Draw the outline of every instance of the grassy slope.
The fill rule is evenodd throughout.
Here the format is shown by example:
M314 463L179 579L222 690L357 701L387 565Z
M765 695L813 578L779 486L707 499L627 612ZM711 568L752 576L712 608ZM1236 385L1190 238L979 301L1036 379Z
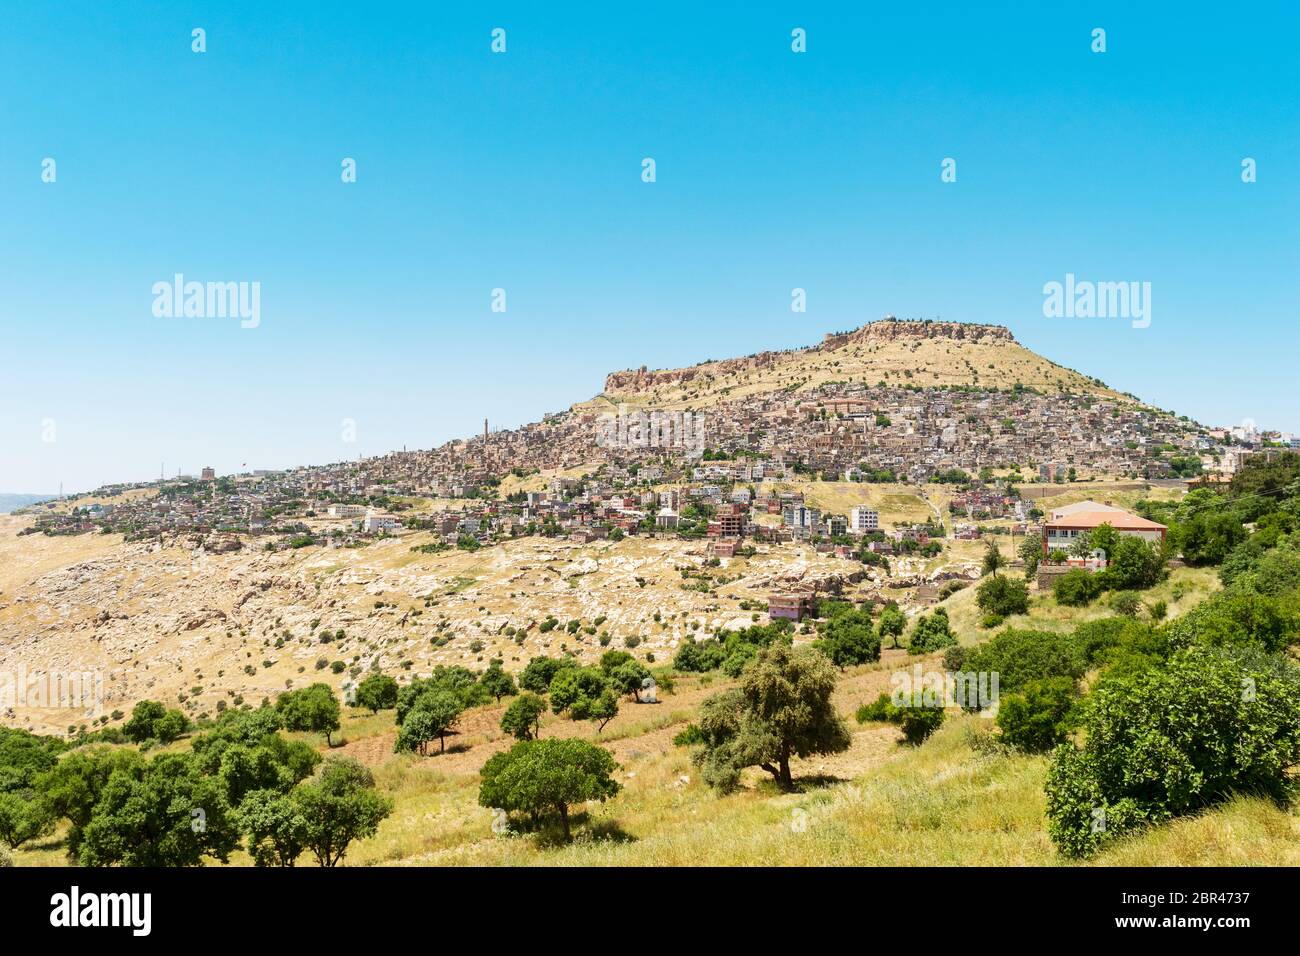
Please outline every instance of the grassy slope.
M919 749L900 743L893 727L853 725L853 745L848 753L796 763L801 792L780 794L761 773L751 770L741 791L720 798L701 783L686 751L671 745L671 737L689 720L702 698L726 684L723 680L690 677L657 708L624 704L620 717L598 736L591 726L548 716L543 735L582 735L611 748L619 761L622 792L608 803L590 805L580 817L574 843L561 847L552 833L495 835L490 811L477 805L478 769L486 758L511 743L496 729L500 705L469 713L446 754L423 758L392 755L392 713L349 712L340 749L372 765L381 788L395 798L396 810L375 836L352 847L348 865L966 865L1060 865L1043 825L1045 758L1005 753L980 743L993 728L979 717L954 716ZM1300 865L1300 817L1258 798L1238 797L1213 811L1141 833L1115 844L1089 865ZM889 672L916 662L901 652L887 652L884 663L849 670L835 699L843 715L888 687ZM58 836L17 852L18 865L57 865L63 861ZM248 864L240 854L231 863Z

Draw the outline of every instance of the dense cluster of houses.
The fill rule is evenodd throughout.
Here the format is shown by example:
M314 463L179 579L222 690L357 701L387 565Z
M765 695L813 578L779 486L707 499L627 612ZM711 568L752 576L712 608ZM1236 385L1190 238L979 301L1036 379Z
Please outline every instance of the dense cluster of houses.
M917 388L835 383L808 390L771 392L709 407L703 421L705 448L681 448L642 439L610 442L597 413L579 407L518 429L490 431L435 448L284 471L219 478L207 467L201 477L160 482L155 497L125 496L126 484L99 490L103 504L69 513L47 508L35 529L58 534L110 529L137 538L175 532L300 535L320 533L313 519L336 521L331 540L348 542L411 527L431 527L458 540L535 532L589 539L604 535L664 532L719 539L752 537L805 541L879 532L879 517L865 504L845 514L823 515L792 495L778 496L761 489L799 477L860 481L930 481L1006 465L1036 467L1053 481L1068 474L1160 475L1173 455L1218 457L1213 438L1194 425L1161 412L1085 395L1042 395L1030 389ZM968 519L960 534L977 537L977 522L991 518L1027 519L1022 501L1003 486L978 485L962 490L950 506L954 516ZM503 496L497 490L507 476L527 477L543 470L577 472L584 478L555 477L544 491ZM413 519L408 498L457 499L457 511ZM780 515L780 522L753 522L754 514Z

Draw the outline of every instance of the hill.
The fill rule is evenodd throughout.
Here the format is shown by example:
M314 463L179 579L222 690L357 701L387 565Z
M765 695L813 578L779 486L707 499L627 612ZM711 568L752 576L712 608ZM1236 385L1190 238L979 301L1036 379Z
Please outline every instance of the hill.
M953 322L904 321L888 318L848 332L827 334L820 344L801 349L759 353L740 358L704 362L687 368L653 371L642 369L614 372L607 377L602 397L609 401L666 408L707 407L715 402L783 390L810 391L830 383L858 383L866 386L911 384L927 387L960 387L1011 389L1017 385L1050 393L1073 393L1129 401L1100 382L1050 361L1019 345L1009 329L1001 326Z

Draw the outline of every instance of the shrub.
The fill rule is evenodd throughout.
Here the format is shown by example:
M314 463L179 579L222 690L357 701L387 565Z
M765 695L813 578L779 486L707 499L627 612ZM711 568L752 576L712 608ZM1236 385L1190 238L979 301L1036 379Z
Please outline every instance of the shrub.
M1300 631L1300 616L1289 601L1254 593L1241 593L1234 590L1216 594L1166 626L1171 644L1178 649L1193 645L1236 647L1255 646L1270 651L1280 651L1295 641Z
M993 575L984 579L977 588L976 603L980 609L990 614L1002 617L1027 613L1029 604L1028 586L1024 580L1000 575Z
M1142 607L1142 603L1136 592L1130 590L1116 591L1108 601L1109 606L1115 613L1128 617L1136 617Z
M944 718L944 710L940 707L918 706L897 706L888 695L882 693L874 702L861 706L854 715L858 723L879 722L891 723L899 726L907 743L914 745L920 745L941 725Z
M705 738L698 725L694 723L690 723L686 728L673 737L673 745L680 747L697 745L703 743Z
M1022 690L1030 681L1053 677L1068 677L1073 681L1082 676L1086 668L1084 656L1072 636L1045 631L1006 628L981 646L968 649L960 669L999 674L999 694L1012 693Z
M1058 577L1053 584L1053 592L1058 604L1069 606L1086 606L1100 594L1102 589L1102 582L1095 574L1081 568L1075 568Z
M917 617L908 646L909 654L918 655L942 649L959 643L950 628L946 608L938 607L930 615L922 614Z
M1049 833L1061 854L1081 857L1094 851L1103 841L1145 825L1196 811L1237 791L1265 793L1284 798L1287 768L1300 761L1300 671L1286 659L1251 649L1223 650L1195 647L1176 654L1166 666L1096 688L1083 711L1084 746L1062 745L1053 752L1046 787Z
M996 722L1006 743L1028 752L1044 752L1063 742L1069 729L1069 716L1075 704L1074 681L1067 677L1053 677L1028 682L1019 693L1001 697Z

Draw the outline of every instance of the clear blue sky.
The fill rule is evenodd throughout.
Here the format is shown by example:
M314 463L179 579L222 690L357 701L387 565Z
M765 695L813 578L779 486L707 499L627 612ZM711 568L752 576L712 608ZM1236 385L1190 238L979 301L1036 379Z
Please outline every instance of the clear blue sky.
M596 394L610 369L667 366L803 344L887 314L1008 324L1028 348L1202 422L1300 429L1297 360L1300 320L1300 58L1293 53L1300 20L1294 4L1080 3L933 4L338 4L70 2L5 6L0 52L0 492L46 492L185 471L282 467L434 445L493 423L512 427ZM154 318L151 286L179 271L192 279L261 282L261 327L243 331L234 320ZM1070 272L1084 279L1152 282L1152 324L1043 317L1041 286ZM807 288L808 312L790 312L790 289ZM358 183L339 182L342 158L357 159ZM790 52L791 28L807 29L808 53ZM507 29L507 54L490 53L492 28ZM489 311L492 288L507 289L508 312ZM1255 157L1259 182L1242 184L1239 164ZM1090 52L1092 28L1107 29L1107 53ZM191 53L191 28L207 30L207 53ZM939 181L944 157L957 159L957 183ZM57 160L57 182L41 183L42 158ZM640 181L645 156L657 160L657 183ZM357 421L356 444L341 441L341 419Z

